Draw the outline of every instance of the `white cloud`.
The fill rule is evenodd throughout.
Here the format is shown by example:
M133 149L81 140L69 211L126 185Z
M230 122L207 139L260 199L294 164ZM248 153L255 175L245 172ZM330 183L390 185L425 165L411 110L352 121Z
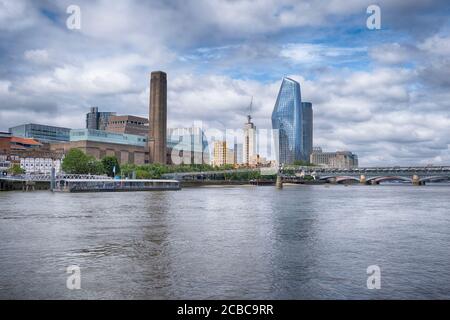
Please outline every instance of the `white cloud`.
M337 62L337 58L341 60L366 52L368 48L360 47L353 47L349 48L343 47L335 47L322 44L300 43L290 43L285 45L284 45L280 51L280 57L289 59L296 63L302 63L306 64L311 63L322 63L326 60L333 62Z
M45 64L47 63L49 59L49 55L47 51L43 49L38 49L34 50L29 50L25 51L24 56L28 61L38 64Z

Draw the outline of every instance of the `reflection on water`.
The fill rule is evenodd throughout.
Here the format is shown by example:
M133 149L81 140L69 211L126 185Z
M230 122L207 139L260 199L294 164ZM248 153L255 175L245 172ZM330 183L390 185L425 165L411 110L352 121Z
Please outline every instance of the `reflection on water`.
M419 187L397 185L393 186L288 186L281 190L270 187L224 187L186 188L177 192L159 192L71 194L0 192L0 298L34 298L91 299L126 298L164 299L241 298L255 299L274 298L351 298L450 298L450 277L448 245L450 240L450 190L448 186L433 186ZM82 290L66 290L66 267L70 265L80 265ZM366 268L370 265L380 265L382 277L382 290L368 290Z

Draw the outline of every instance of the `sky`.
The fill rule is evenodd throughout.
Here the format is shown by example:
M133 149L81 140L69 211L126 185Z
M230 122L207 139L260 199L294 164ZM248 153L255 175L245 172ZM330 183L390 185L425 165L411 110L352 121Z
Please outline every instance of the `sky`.
M0 131L25 123L37 123L75 128L85 128L85 115L91 106L97 106L100 110L148 117L150 71L162 70L168 73L168 127L186 127L201 122L204 128L239 129L244 125L250 101L253 95L253 120L258 129L271 129L270 119L282 78L287 76L299 81L303 101L312 102L314 113L314 144L327 151L349 150L358 154L361 166L392 165L450 165L450 3L445 0L380 0L376 2L360 0L331 1L311 0L172 0L129 1L114 0L64 1L0 0ZM366 10L372 4L378 5L381 13L381 29L369 30L365 23L370 15ZM81 29L68 29L66 23L70 15L66 11L70 5L78 5L81 13Z

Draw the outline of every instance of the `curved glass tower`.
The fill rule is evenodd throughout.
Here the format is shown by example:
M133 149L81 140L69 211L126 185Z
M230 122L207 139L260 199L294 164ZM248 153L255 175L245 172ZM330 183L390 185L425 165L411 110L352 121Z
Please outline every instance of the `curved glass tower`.
M283 78L279 93L276 101L272 115L272 128L278 131L278 141L275 141L275 146L277 153L277 160L279 164L291 164L296 160L306 160L306 155L304 155L302 151L303 141L303 126L300 84L297 82L289 78Z

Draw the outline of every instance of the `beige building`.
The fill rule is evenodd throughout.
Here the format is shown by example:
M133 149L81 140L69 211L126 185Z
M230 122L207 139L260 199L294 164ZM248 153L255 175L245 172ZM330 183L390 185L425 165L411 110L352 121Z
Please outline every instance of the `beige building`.
M252 116L248 115L248 121L245 125L244 128L244 132L243 155L243 163L246 165L252 165L252 158L257 155L256 154L256 129L255 125L251 121L251 117Z
M230 164L234 165L235 163L235 159L236 159L234 150L232 149L227 148L227 144L226 141L215 141L213 147L214 145L213 154L212 165L217 166L221 166L226 164Z
M351 152L347 151L327 152L323 152L321 148L314 148L312 153L310 157L310 161L312 164L334 168L353 168L358 167L358 159L357 155Z

